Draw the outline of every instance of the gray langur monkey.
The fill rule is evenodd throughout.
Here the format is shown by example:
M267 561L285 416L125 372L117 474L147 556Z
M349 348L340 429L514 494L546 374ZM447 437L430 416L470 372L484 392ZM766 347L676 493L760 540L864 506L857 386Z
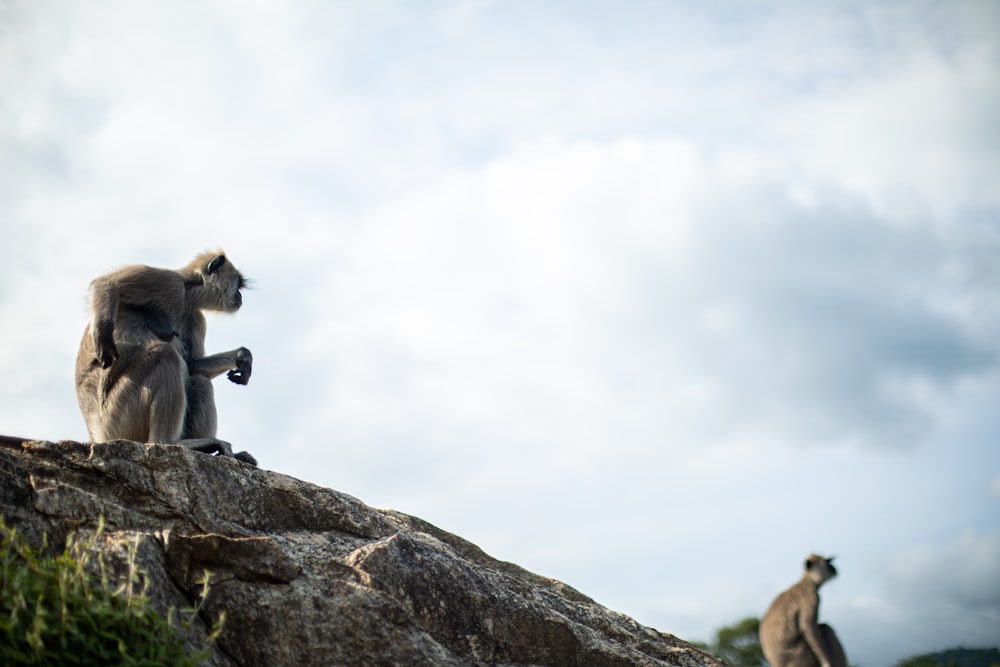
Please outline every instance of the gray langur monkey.
M805 560L803 577L795 584L783 592L774 600L760 622L760 639L764 657L772 667L847 667L846 655L837 637L830 625L818 623L819 594L818 589L822 584L838 574L832 563L833 559L811 554Z
M205 356L206 321L202 311L236 312L242 305L242 290L248 283L221 251L202 253L180 271L139 265L127 266L93 280L89 291L90 321L81 341L76 364L76 393L91 439L96 442L124 439L147 443L177 443L198 451L234 456L230 443L216 439L217 417L211 380L224 372L236 384L247 385L252 371L252 355L246 347ZM234 457L256 466L256 459L242 451Z

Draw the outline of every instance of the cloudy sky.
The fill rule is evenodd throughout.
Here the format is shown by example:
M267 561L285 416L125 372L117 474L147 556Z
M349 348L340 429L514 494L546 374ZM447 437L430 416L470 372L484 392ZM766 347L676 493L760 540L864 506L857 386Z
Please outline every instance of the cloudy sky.
M179 268L202 249L220 247L256 283L239 315L210 318L209 350L248 346L256 359L248 387L217 381L221 437L255 453L263 467L346 492L370 504L414 514L471 540L493 555L563 581L648 625L694 640L766 607L798 574L807 552L836 553L842 576L826 587L821 615L838 630L853 665L884 667L907 655L955 645L1000 645L1000 5L990 0L848 2L488 0L457 2L72 2L0 0L0 377L0 432L56 440L88 437L74 397L72 371L91 279L127 262Z

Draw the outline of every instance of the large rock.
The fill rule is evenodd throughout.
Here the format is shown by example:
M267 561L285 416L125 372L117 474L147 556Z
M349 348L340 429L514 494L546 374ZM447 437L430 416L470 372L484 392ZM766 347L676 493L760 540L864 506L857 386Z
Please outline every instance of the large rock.
M228 616L210 665L596 665L721 665L718 661L671 635L642 626L630 618L607 609L568 586L489 557L474 545L412 516L368 507L350 496L224 458L190 451L182 447L120 441L103 444L34 442L0 447L0 512L31 539L39 542L43 531L57 547L71 530L93 533L101 514L107 526L95 545L110 563L122 563L125 543L139 539L138 560L151 581L149 594L158 610L190 606L205 568L212 572L212 586L202 611L204 624L191 626L189 640L193 646L203 640L208 623L224 609Z

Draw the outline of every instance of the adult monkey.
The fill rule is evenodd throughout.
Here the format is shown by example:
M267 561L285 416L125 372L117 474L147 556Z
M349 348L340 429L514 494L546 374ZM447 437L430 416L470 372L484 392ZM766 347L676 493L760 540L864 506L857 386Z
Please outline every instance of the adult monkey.
M805 560L803 577L775 599L760 622L760 637L763 654L772 667L847 667L846 655L837 637L830 625L817 623L819 602L818 587L838 574L832 563L833 559L811 554Z
M139 265L127 266L92 281L89 294L91 319L81 342L76 365L76 394L92 441L99 442L122 439L148 443L177 443L195 450L233 456L230 443L216 439L217 417L211 380L225 371L232 382L247 385L252 370L252 355L246 347L206 356L204 346L206 322L202 311L236 312L241 306L246 280L221 251L202 253L179 271ZM256 465L256 460L245 451L235 455L236 459Z

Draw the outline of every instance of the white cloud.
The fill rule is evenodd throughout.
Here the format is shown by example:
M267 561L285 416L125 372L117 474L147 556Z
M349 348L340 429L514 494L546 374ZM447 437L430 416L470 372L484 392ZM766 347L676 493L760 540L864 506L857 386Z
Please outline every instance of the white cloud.
M797 156L809 169L834 174L851 190L861 193L874 203L876 213L899 221L920 222L948 220L964 208L996 206L1000 199L995 161L991 157L996 149L996 140L981 141L1000 105L1000 87L990 73L996 61L995 54L984 54L971 47L972 53L960 53L958 63L947 62L938 57L915 57L890 75L861 85L808 98L778 118L783 133L796 145Z

